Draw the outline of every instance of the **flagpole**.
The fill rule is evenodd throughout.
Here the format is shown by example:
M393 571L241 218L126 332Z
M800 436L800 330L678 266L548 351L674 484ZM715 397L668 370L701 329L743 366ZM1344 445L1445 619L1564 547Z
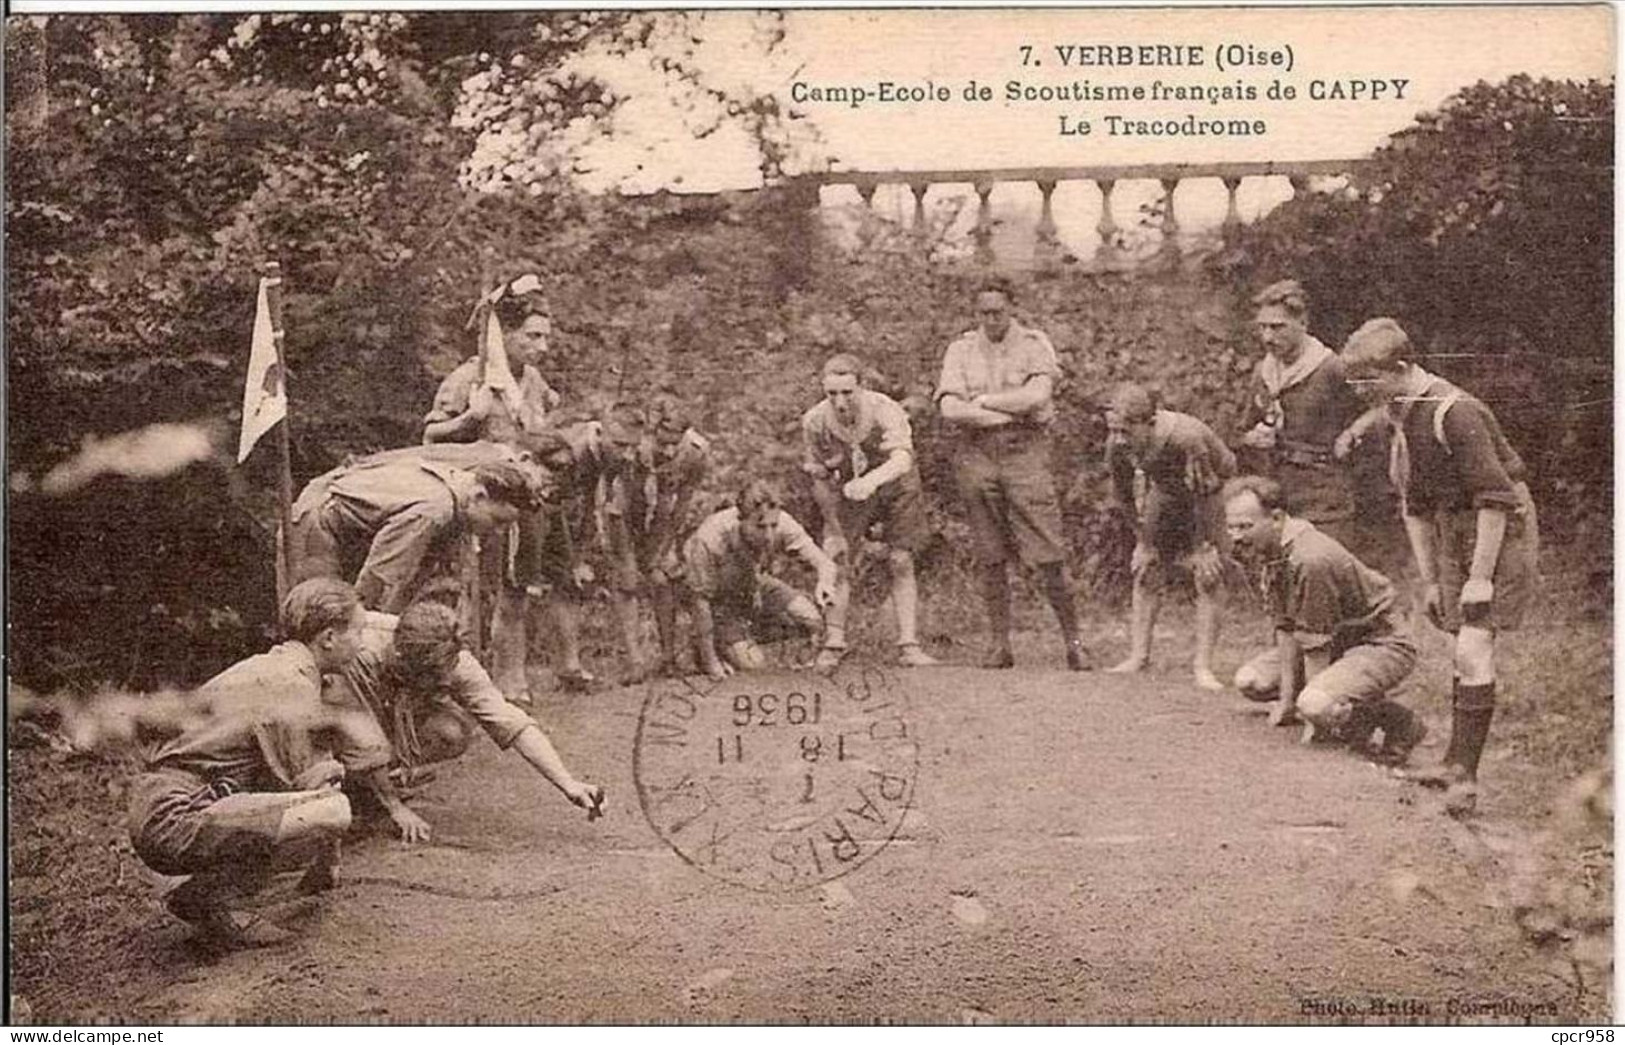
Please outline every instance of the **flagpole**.
M298 576L299 563L291 517L293 498L290 431L291 423L291 405L277 427L276 437L279 459L279 513L280 557L284 565L277 578L279 607L292 585L292 578ZM272 337L276 353L276 362L283 381L284 395L288 394L287 369L284 354L284 339L280 264L274 260L264 263L263 272L267 293L267 305L272 327Z
M490 652L487 629L487 618L481 573L482 537L472 533L466 542L463 568L466 597L464 623L465 633L472 639L475 657L487 662ZM470 391L471 395L486 384L489 354L486 334L492 308L489 297L496 285L495 250L487 244L480 252L480 302L474 323L478 361L475 382ZM501 575L497 579L498 591L492 595L500 598Z

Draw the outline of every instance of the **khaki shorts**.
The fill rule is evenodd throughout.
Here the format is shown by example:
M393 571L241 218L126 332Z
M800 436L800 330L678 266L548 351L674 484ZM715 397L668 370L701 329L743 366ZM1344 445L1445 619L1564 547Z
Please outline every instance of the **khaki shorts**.
M308 802L326 800L332 792L306 791L253 795L258 801L245 810L242 799L221 802L228 795L192 773L164 770L140 775L132 784L128 820L129 833L135 853L153 870L166 875L187 875L232 865L248 868L269 862L275 852L279 827L286 811Z
M1306 681L1327 697L1329 707L1341 704L1382 700L1413 671L1418 659L1418 648L1409 639L1399 635L1389 635L1346 650L1318 675ZM1252 675L1253 685L1246 693L1251 699L1265 701L1276 700L1279 695L1281 668L1278 648L1271 648L1258 654L1247 662L1241 672ZM1299 663L1300 678L1303 666Z
M1538 523L1536 511L1526 484L1519 482L1515 487L1520 506L1517 511L1508 513L1506 530L1494 573L1490 623L1495 630L1514 630L1521 624L1525 611L1539 588L1538 561ZM1438 513L1434 520L1438 543L1439 582L1443 596L1447 630L1456 631L1461 627L1460 593L1469 573L1476 539L1477 511L1471 510Z
M1014 556L1030 567L1063 561L1066 555L1061 539L1061 513L1050 468L1051 442L1046 432L1031 428L1003 428L966 436L959 444L957 479L971 531L974 558L983 565L1002 564Z
M929 537L929 529L919 475L912 471L882 486L867 501L853 502L842 497L840 520L843 533L854 545L872 534L891 549L915 552L924 547Z

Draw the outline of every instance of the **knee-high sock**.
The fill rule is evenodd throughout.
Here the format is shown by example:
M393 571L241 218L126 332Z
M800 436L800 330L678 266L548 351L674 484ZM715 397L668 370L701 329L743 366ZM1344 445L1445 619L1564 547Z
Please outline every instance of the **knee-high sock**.
M1211 671L1212 657L1218 639L1220 620L1220 608L1217 593L1212 591L1204 592L1198 589L1195 600L1195 648L1193 660L1194 667L1199 671Z
M1469 779L1475 779L1483 751L1488 737L1495 704L1495 683L1478 685L1462 685L1458 690L1453 714L1452 745L1457 755L1456 764L1465 770Z
M654 614L660 647L661 660L676 661L678 654L676 627L676 611L674 595L669 584L656 582L651 588L650 597Z
M1009 580L1005 563L983 565L981 578L983 596L986 607L991 644L997 649L1008 650L1010 646L1011 616L1011 596Z
M1045 595L1055 614L1064 639L1071 641L1077 638L1078 630L1074 598L1062 562L1044 564L1040 571L1041 582Z

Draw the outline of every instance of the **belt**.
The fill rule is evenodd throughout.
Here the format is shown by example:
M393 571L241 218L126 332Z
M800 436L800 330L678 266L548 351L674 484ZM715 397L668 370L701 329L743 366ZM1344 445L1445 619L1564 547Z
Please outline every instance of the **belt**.
M1280 462L1298 466L1327 466L1335 463L1331 450L1306 444L1294 444L1292 445L1278 445L1277 452Z
M970 429L969 441L974 444L992 444L1005 445L1040 439L1048 434L1049 430L1047 426L1014 423L995 427Z

